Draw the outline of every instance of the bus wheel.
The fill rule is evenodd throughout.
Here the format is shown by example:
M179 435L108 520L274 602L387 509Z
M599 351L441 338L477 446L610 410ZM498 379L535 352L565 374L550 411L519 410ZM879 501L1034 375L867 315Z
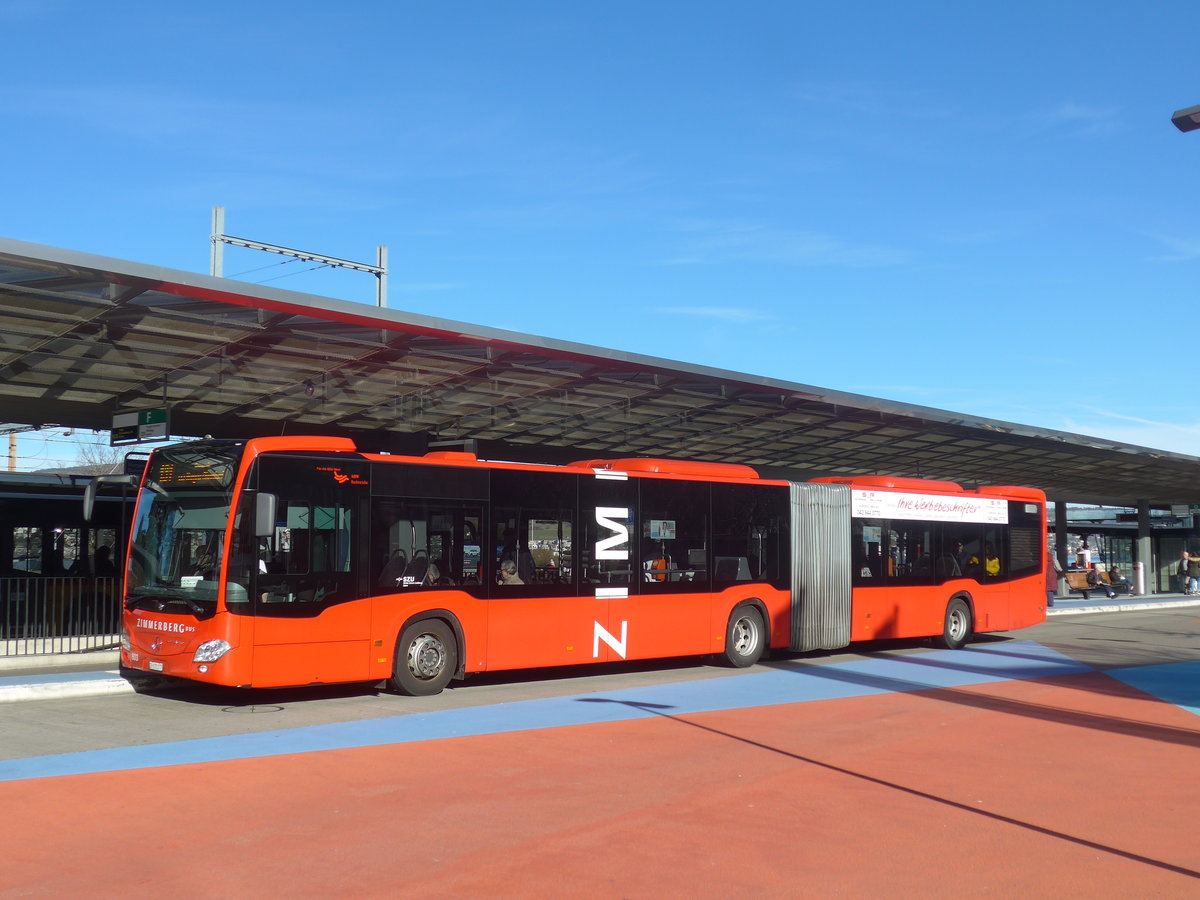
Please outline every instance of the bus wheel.
M732 613L727 628L723 660L731 666L740 668L754 665L762 656L765 649L765 630L762 616L758 609L749 605L735 607Z
M455 639L449 626L441 620L429 619L414 623L405 629L398 640L393 665L393 676L389 681L389 687L400 693L412 696L422 696L440 693L450 681L456 671L457 655Z
M938 642L947 649L959 649L967 643L973 632L972 614L968 605L961 597L954 597L949 603L946 609L943 634Z

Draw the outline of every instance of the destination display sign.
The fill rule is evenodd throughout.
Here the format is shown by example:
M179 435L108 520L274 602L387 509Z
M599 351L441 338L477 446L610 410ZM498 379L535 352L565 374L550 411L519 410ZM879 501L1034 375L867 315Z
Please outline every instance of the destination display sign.
M851 515L855 518L872 518L993 524L1008 524L1008 503L1000 499L965 496L952 496L864 490L854 489L852 493Z

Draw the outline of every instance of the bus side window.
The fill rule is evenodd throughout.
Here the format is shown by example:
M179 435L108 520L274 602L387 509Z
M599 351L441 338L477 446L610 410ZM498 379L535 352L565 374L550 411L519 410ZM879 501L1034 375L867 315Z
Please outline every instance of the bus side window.
M942 578L941 573L952 570L935 540L939 529L936 523L923 521L891 520L886 525L888 559L894 560L896 584L935 584Z
M710 489L707 483L670 480L640 479L640 575L643 592L660 593L706 591L710 581L708 566L708 513L710 505ZM745 580L750 580L749 562L746 558ZM715 562L720 572L722 560Z
M746 581L761 581L783 590L789 586L790 558L789 529L790 501L787 489L768 485L719 484L712 484L713 566L713 585L715 589Z
M412 499L376 499L372 511L373 546L372 551L373 591L380 593L480 584L478 531L482 516L482 507L472 500L458 504Z
M896 575L895 559L889 556L885 564L883 549L883 528L882 521L877 519L853 519L851 529L851 543L852 583L856 584L880 586L885 575Z
M520 597L547 597L573 594L579 567L576 563L576 509L580 476L572 474L499 470L492 473L491 516L483 532L482 561L490 597L500 599ZM581 515L587 520L586 509Z

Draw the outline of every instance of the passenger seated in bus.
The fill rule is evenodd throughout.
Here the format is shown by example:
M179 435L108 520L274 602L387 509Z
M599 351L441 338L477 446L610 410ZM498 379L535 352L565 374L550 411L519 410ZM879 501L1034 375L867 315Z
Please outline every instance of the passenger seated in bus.
M657 542L648 538L643 545L644 550L642 559L643 579L648 582L659 582L668 580L668 572L674 568L672 559L661 542Z
M498 583L502 585L522 585L526 583L519 576L516 563L511 559L507 558L501 561L499 569Z
M1001 567L1001 562L992 544L985 545L985 569L987 576L996 577L1000 575Z
M509 559L515 563L522 584L532 580L535 565L530 551L526 548L518 546L518 532L512 528L506 528L503 534L502 544L498 549L498 556L500 560Z
M450 578L443 576L439 566L435 561L428 564L422 585L428 587L453 585L453 581Z

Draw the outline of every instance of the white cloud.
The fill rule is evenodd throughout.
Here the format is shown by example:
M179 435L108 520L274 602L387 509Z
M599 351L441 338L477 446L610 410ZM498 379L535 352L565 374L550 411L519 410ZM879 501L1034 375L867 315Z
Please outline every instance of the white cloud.
M666 307L656 308L654 312L663 314L692 316L742 322L756 320L767 320L775 317L756 310L734 307L690 306L681 307Z
M973 417L991 418L999 421L1058 431L1147 448L1200 457L1200 423L1162 421L1119 413L1091 406L1074 405L1069 409L1047 407L1043 404L1018 405L1012 402L997 405L995 395L983 396L970 387L957 388L904 385L857 384L846 389L872 396L882 396L945 410L957 410Z
M866 243L851 243L823 233L789 229L775 229L749 222L689 220L679 223L679 230L691 236L686 251L670 260L671 264L708 264L734 262L755 262L799 266L828 266L858 268L900 265L909 263L911 256L907 250Z
M1054 117L1065 120L1076 120L1089 121L1108 120L1114 117L1117 112L1113 109L1104 109L1089 107L1071 102L1063 102L1054 112Z
M58 0L0 0L0 20L29 20L47 18L57 14L63 9L64 4Z
M413 283L389 284L389 290L401 293L424 293L457 290L465 286L461 283L445 282L447 283Z
M1165 422L1121 414L1102 409L1086 408L1095 418L1088 420L1068 418L1062 430L1110 439L1139 446L1196 456L1200 456L1200 423Z
M1119 123L1119 110L1115 108L1100 108L1064 100L1059 106L1045 114L1043 118L1051 123L1071 125L1081 134L1093 136L1114 133Z
M792 95L798 102L835 109L843 113L894 121L901 119L920 120L947 119L954 115L953 111L935 95L926 92L895 90L879 84L829 83L806 83L792 89Z
M962 405L964 397L976 397L979 393L975 387L958 387L900 384L879 384L859 385L849 385L846 390L863 395L895 399L903 402L924 405L952 403Z
M1192 238L1176 238L1160 235L1155 238L1174 252L1161 256L1151 257L1151 261L1158 262L1185 262L1200 258L1200 239Z
M993 418L1146 448L1200 457L1200 423L1158 421L1087 406L1075 406L1071 411L1029 407L980 410L976 408L972 413Z

